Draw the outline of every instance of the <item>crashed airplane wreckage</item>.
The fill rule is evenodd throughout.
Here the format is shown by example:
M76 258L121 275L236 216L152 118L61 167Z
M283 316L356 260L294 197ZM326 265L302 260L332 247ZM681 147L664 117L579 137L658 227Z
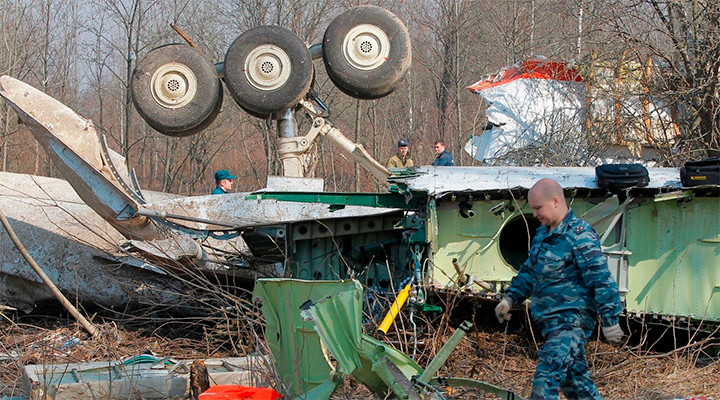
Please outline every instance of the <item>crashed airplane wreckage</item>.
M383 290L383 283L392 281L396 288L414 280L420 297L429 286L442 291L459 290L476 299L496 299L510 281L526 258L532 236L539 223L533 216L526 199L528 190L539 178L550 177L562 184L571 207L598 231L612 273L617 281L627 313L634 315L651 314L654 319L676 320L685 316L689 321L714 323L720 321L720 299L715 295L720 289L717 247L720 242L720 186L683 188L676 168L650 168L650 184L646 187L634 187L614 193L596 186L594 168L448 167L421 167L408 171L399 171L389 179L397 192L385 194L348 194L258 193L258 197L324 202L331 204L358 204L375 201L386 207L401 207L407 211L402 220L370 243L359 233L343 234L343 228L364 225L340 219L331 227L332 240L348 250L335 252L321 263L316 261L321 254L326 254L331 243L318 232L321 224L312 223L296 224L287 230L292 233L293 248L289 253L292 276L320 277L327 276L357 276L369 286ZM422 303L423 299L415 295L410 304Z
M372 215L381 219L398 211L352 206L331 213L324 204L293 203L245 198L247 194L239 193L217 196L182 197L174 195L141 191L135 179L125 168L124 158L107 147L103 137L98 135L92 124L61 103L28 85L4 75L0 80L0 93L15 109L67 180L62 180L18 174L3 173L0 188L4 211L33 257L48 268L63 292L73 297L110 307L123 305L132 300L154 302L158 304L183 304L191 297L189 288L173 281L199 272L222 282L253 282L256 278L284 276L286 272L285 253L286 227L277 221L319 220ZM0 242L3 252L0 268L0 292L6 305L30 311L34 303L54 298L4 236Z
M141 256L163 272L201 271L208 275L250 281L262 276L322 280L358 277L368 288L368 294L392 292L392 288L416 287L408 292L411 304L423 304L426 288L465 289L484 298L498 297L525 258L533 230L538 224L526 202L527 189L538 179L551 176L563 186L574 211L596 226L629 313L648 313L660 318L686 317L692 320L719 321L720 309L717 246L720 241L718 186L682 187L677 169L650 168L650 185L615 192L597 187L592 168L426 167L389 172L327 121L328 110L308 94L312 73L292 92L278 98L277 87L300 78L276 73L297 56L308 62L318 52L303 46L302 58L291 51L296 44L263 45L262 39L269 30L289 40L292 33L278 27L258 27L237 38L252 40L255 47L237 49L235 42L228 51L221 75L213 74L207 83L225 82L237 103L257 117L276 119L281 134L279 151L286 176L303 176L306 152L320 136L333 141L380 179L391 184L390 192L361 194L313 193L269 193L161 198L142 191L121 156L111 150L89 121L40 91L10 77L0 77L0 94L12 105L83 202L119 234L104 236L109 244L124 243L125 255ZM334 83L350 96L367 99L385 96L397 86L410 64L409 35L395 16L375 6L355 7L334 20L327 32L346 28L339 37L379 46L394 44L389 54L372 47L370 52L328 39L322 45L322 57ZM152 51L139 63L133 79L133 98L142 115L155 129L172 136L185 136L201 130L213 117L221 98L214 98L208 112L193 123L170 116L181 115L198 99L187 92L170 92L150 82L201 82L182 78L191 75L200 80L198 61L206 62L191 46L167 45ZM273 63L275 69L248 70L239 78L231 67L239 51L253 67ZM296 112L305 112L313 122L307 136L298 136L293 119ZM380 72L381 81L359 79L357 71ZM2 274L18 276L8 262L4 262ZM283 48L290 58L277 57ZM336 59L338 50L346 53L341 60ZM236 80L243 77L249 80L241 85ZM47 253L40 245L34 252Z
M389 315L378 327L384 333L405 302L411 315L431 310L434 294L458 293L479 303L496 301L526 258L532 235L539 224L526 201L528 190L539 178L550 177L561 183L572 209L597 229L613 276L617 279L626 312L675 321L678 316L697 326L720 321L718 250L720 243L720 186L682 187L677 168L650 168L650 185L613 191L597 187L593 168L425 167L388 171L326 121L327 111L319 100L306 97L313 71L289 100L265 106L263 92L272 92L299 75L271 74L283 69L227 69L236 55L245 53L252 66L288 62L276 48L257 41L271 30L282 36L288 33L276 27L261 27L236 40L227 54L223 80L239 105L257 117L276 119L281 136L278 148L286 176L303 177L306 152L320 136L332 140L391 188L383 193L269 192L189 197L155 197L142 191L120 155L110 150L93 125L66 106L30 86L8 76L0 77L0 94L14 108L77 194L61 201L49 195L32 197L69 211L63 220L38 220L34 226L65 225L88 207L96 212L99 232L115 231L101 237L110 245L98 257L109 258L124 241L122 266L137 265L160 280L200 273L221 284L265 277L282 277L303 280L286 284L263 279L256 287L256 296L262 301L272 338L268 341L281 373L297 370L297 357L320 358L319 353L282 353L282 349L293 347L281 330L306 331L311 323L317 336L311 339L316 350L322 342L340 364L316 369L314 364L302 364L307 375L290 377L294 395L331 393L339 381L329 378L337 371L354 375L374 391L411 395L415 389L412 377L419 373L429 384L435 371L430 366L423 372L416 364L361 333L357 300L365 298L363 312L376 322ZM342 24L348 32L327 31L344 40L322 43L323 59L333 82L349 95L365 99L382 97L392 91L409 66L409 41L393 47L408 50L403 54L376 52L373 45L393 43L393 16L377 13L377 7L359 7L363 16L383 20L382 26ZM133 97L142 116L158 131L173 136L188 136L206 127L219 109L221 89L205 113L174 127L160 117L184 112L194 98L163 91L142 95L136 90L157 90L154 80L174 82L197 66L172 61L171 54L191 55L189 46L170 45L154 50L150 61L140 63L134 76ZM393 65L392 73L377 74L392 79L363 92L363 79L356 86L327 59L338 61L331 45L342 48L352 67L371 72ZM319 289L318 281L332 281L354 278L327 292L302 295L304 283ZM281 293L299 292L290 313L272 311ZM32 281L28 271L20 272L18 261L2 263L1 275ZM307 136L295 135L294 112L305 112L312 120ZM331 313L345 309L353 320L337 330L325 322L340 319ZM342 41L361 38L373 51L364 53ZM73 246L84 243L60 228L56 234ZM46 195L51 182L38 179L32 183ZM238 83L237 70L249 75L249 86ZM45 246L29 246L37 255L50 253ZM69 268L93 269L93 265L74 263ZM245 88L258 97L248 103ZM377 298L397 299L393 307ZM13 214L14 224L24 222L22 215ZM281 52L295 62L294 51ZM334 22L353 18L341 15ZM209 82L219 83L217 74Z
M165 302L180 304L185 302L183 293L192 292L179 281L167 279L166 273L120 251L118 245L123 241L123 236L82 201L67 182L60 179L0 172L0 207L23 244L63 293L77 294L78 300L111 308L134 302L145 302L149 304L161 304ZM29 312L41 301L56 299L27 263L4 231L0 237L0 298L4 304ZM147 197L159 195L155 193L146 193ZM159 198L170 198L164 194Z
M539 58L533 58L504 68L466 88L479 95L489 107L484 111L488 121L484 131L470 137L465 146L466 152L485 165L528 165L550 163L556 165L574 164L595 165L606 163L640 162L653 167L662 156L661 148L675 148L679 142L680 128L677 122L679 111L660 95L649 95L648 83L654 75L663 73L662 68L649 61L645 64L625 62L613 67L605 66L596 61L584 66ZM543 160L536 159L538 153L545 155Z
M449 167L424 167L395 171L388 181L393 185L388 193L350 193L266 192L220 196L180 197L150 202L145 194L117 180L124 162L109 162L111 153L92 129L92 124L58 102L31 87L9 77L2 77L0 94L10 102L58 164L79 196L103 217L107 223L130 240L130 249L153 256L154 265L171 270L183 264L214 274L245 277L280 276L314 280L343 279L353 277L364 283L370 292L385 294L412 283L411 304L422 304L427 287L466 290L470 296L497 298L527 256L528 244L539 222L533 218L525 197L531 185L540 178L551 177L563 186L572 209L597 228L612 272L617 281L628 313L651 314L663 318L686 317L694 321L720 321L720 273L717 266L717 248L720 243L720 186L682 187L676 168L650 168L650 185L629 188L616 193L597 187L593 168ZM238 261L244 246L268 268L263 274ZM117 236L107 235L107 241L117 240Z
M207 127L220 112L223 96L222 81L242 109L259 118L276 119L281 136L278 147L285 178L276 180L278 186L303 176L308 166L307 154L319 137L330 139L379 178L385 179L390 173L360 146L349 140L325 118L328 110L310 91L313 75L312 59L323 57L332 81L345 92L359 98L379 98L392 92L401 82L410 65L410 38L406 27L393 13L376 6L353 7L334 19L328 28L325 43L308 47L294 33L278 26L254 27L238 37L227 52L224 63L214 66L196 49L188 45L172 44L154 49L138 62L130 83L133 102L138 112L155 130L170 136L189 136ZM181 279L200 274L223 286L253 283L257 277L291 275L287 258L288 223L305 221L325 221L330 224L339 218L375 218L369 233L388 229L402 217L404 211L352 205L330 210L323 204L292 203L247 198L241 193L223 196L175 197L163 199L141 191L134 174L126 169L124 158L110 149L88 120L81 117L68 107L32 87L5 75L0 80L0 94L16 111L81 200L101 217L99 225L117 232L104 238L111 245L98 250L101 257L117 257L120 243L125 261L151 271ZM51 237L61 240L31 247L31 252L47 255L48 246L74 246L85 241L84 234L75 235L63 231ZM75 277L91 276L95 258L73 255L79 262L67 259L45 260L65 270L69 266L88 272L74 273ZM0 275L39 282L15 260L4 263ZM295 107L302 108L312 119L312 128L306 136L296 136ZM95 284L85 281L75 283L75 288L86 289L78 297L108 305ZM45 291L37 290L32 294L5 298L11 302L24 302L26 310L33 301L49 297ZM136 283L127 282L121 296L109 301L130 297L139 290ZM33 227L43 232L56 222L40 217ZM308 279L331 279L314 272ZM79 217L63 215L65 221ZM64 286L66 295L75 293Z

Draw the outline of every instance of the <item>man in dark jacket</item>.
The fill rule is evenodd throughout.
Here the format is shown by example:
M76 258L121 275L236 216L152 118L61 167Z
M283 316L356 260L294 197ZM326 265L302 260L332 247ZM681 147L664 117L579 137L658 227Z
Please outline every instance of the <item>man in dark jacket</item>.
M432 164L434 166L454 166L453 156L447 151L445 143L441 139L434 142L434 146L436 157Z
M233 181L236 177L230 174L228 170L220 170L215 173L216 188L210 193L214 195L217 194L224 194L228 192L228 191L232 189Z

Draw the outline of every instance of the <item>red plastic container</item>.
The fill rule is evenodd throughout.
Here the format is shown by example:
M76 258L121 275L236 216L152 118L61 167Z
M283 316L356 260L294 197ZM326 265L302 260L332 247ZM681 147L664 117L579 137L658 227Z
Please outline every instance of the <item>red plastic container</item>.
M199 395L199 400L275 400L283 398L279 393L269 388L263 388L247 387L236 385L215 385L217 386L212 386L206 391Z

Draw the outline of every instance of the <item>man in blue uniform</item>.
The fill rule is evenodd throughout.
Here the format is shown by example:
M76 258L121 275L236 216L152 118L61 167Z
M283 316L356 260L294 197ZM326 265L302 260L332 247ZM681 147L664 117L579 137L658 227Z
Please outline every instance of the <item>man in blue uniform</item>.
M220 170L215 173L216 188L210 193L214 195L217 194L224 194L232 189L233 181L236 177L230 174L228 170Z
M600 314L603 334L610 343L617 344L621 342L623 333L619 325L619 316L621 309L618 288L608 268L596 233L591 226L576 216L566 203L562 188L553 179L545 178L533 185L528 194L528 202L542 226L538 228L533 239L528 259L520 268L505 296L495 309L497 318L501 323L510 319L510 310L513 304L519 304L532 296L531 316L541 329L545 342L538 352L539 359L533 382L531 399L558 399L558 386L568 399L601 399L587 366L584 347L594 328L598 313Z
M441 139L434 142L434 146L436 157L432 164L434 166L454 166L453 156L447 151L445 143Z

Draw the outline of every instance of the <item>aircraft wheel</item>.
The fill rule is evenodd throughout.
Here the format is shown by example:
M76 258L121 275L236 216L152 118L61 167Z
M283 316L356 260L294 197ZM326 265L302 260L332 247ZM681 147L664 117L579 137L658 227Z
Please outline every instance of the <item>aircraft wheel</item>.
M312 59L307 46L293 32L278 26L260 26L246 31L236 38L227 51L225 58L224 80L233 98L243 109L248 110L255 116L272 114L294 106L304 97L309 90L313 75Z
M180 137L195 134L211 124L221 109L223 94L222 85L219 79L214 65L197 50L191 46L180 44L169 44L152 50L138 63L133 73L130 84L131 96L138 112L151 127L163 134Z
M322 47L324 64L330 78L337 87L350 96L361 99L374 99L388 95L397 88L411 64L411 43L408 30L399 18L387 10L376 6L358 6L343 12L331 22L325 32Z
M251 116L259 119L266 120L272 116L272 113L259 113L244 107L243 105L238 104L243 111L244 111Z

